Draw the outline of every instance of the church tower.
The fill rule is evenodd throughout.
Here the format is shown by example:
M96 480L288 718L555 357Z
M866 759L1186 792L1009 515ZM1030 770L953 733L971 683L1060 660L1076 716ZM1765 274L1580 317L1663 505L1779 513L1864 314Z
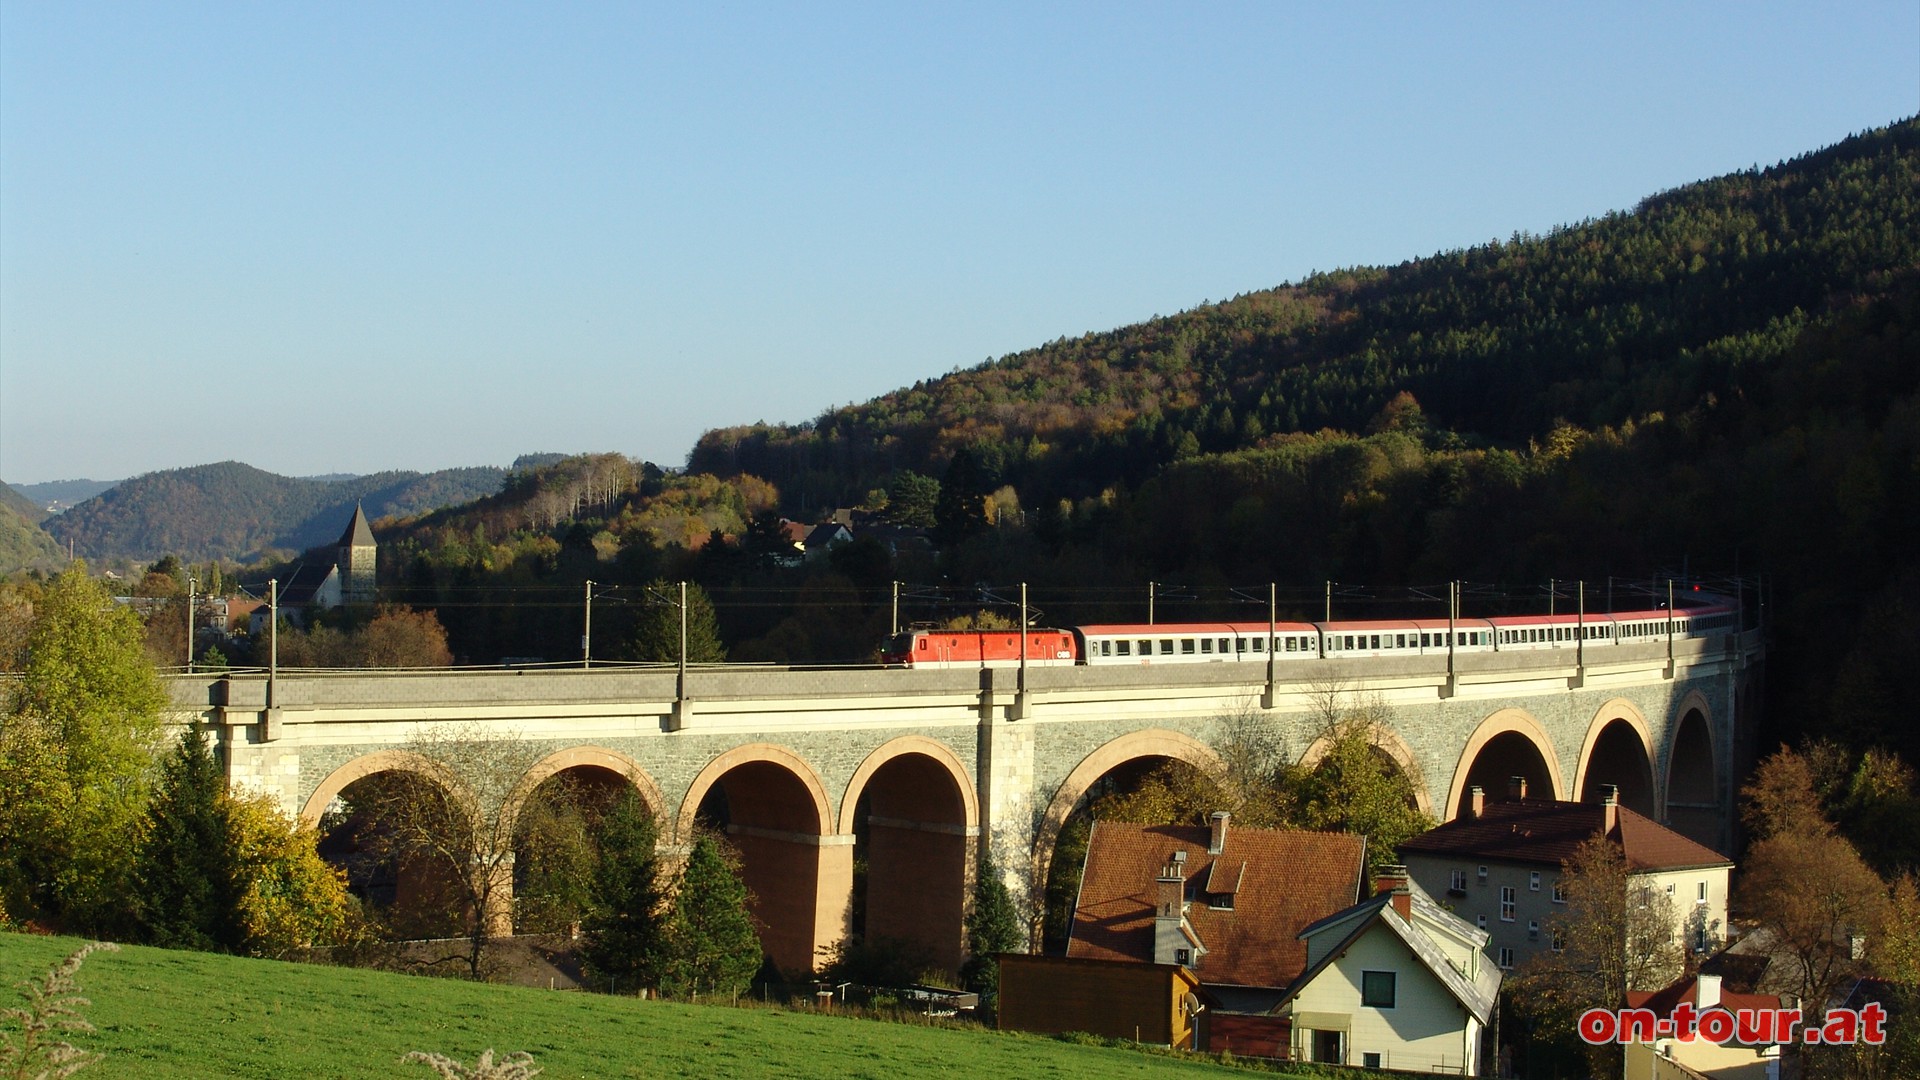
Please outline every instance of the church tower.
M370 604L376 600L376 568L377 546L363 509L357 502L354 514L338 543L337 563L342 590L342 601L347 604Z

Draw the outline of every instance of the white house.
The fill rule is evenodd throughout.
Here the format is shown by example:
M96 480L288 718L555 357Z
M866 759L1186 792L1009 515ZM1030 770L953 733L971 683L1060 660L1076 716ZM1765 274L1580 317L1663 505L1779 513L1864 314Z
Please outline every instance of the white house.
M1483 1038L1493 1014L1503 973L1484 956L1487 933L1447 912L1410 881L1403 866L1383 869L1376 896L1307 926L1298 937L1307 944L1308 965L1273 1012L1290 1020L1293 1060L1363 1066L1367 1068L1442 1072L1475 1076L1482 1075Z

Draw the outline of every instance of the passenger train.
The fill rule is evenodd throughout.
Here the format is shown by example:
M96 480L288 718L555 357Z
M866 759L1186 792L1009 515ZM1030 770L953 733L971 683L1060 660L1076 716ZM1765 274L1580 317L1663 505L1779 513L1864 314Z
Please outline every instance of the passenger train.
M1137 665L1268 661L1269 646L1276 662L1328 658L1438 655L1453 652L1489 652L1596 647L1715 636L1737 631L1738 611L1732 604L1717 602L1681 610L1658 609L1600 614L1566 614L1446 620L1423 619L1370 621L1110 624L1028 629L1025 662L1030 666ZM961 630L913 629L892 636L881 650L884 665L923 668L1013 667L1022 662L1018 630Z

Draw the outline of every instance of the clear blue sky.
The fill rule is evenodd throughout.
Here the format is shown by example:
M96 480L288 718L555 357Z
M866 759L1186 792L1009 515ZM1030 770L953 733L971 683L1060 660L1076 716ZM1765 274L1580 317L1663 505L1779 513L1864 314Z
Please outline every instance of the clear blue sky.
M1397 5L1335 4L698 4L118 3L0 0L0 476L15 483L131 474L233 458L289 475L507 463L520 452L614 450L677 466L703 429L759 419L790 421L1058 337L1111 328L1343 265L1389 263L1627 208L1650 192L1813 149L1920 111L1920 3Z

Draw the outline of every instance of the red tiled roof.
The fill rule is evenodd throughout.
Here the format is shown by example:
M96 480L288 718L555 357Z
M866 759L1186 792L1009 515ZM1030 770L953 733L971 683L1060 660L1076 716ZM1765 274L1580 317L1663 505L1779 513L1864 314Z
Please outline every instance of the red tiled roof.
M1471 857L1479 860L1543 864L1556 867L1571 857L1580 844L1603 829L1605 808L1601 803L1527 799L1487 801L1480 817L1461 816L1400 844L1400 852ZM1728 858L1626 807L1619 806L1616 826L1608 835L1620 844L1631 871L1665 870L1732 865Z
M1679 980L1657 991L1627 991L1627 1006L1634 1008L1647 1008L1660 1017L1670 1016L1675 1006L1684 1001L1698 1006L1698 979L1693 976L1684 976ZM1735 993L1723 990L1720 995L1719 1005L1734 1013L1744 1009L1779 1009L1782 1005L1782 999L1774 995Z
M1068 949L1068 957L1153 962L1156 878L1175 850L1187 852L1188 921L1207 950L1194 970L1205 983L1284 988L1306 967L1306 945L1297 936L1307 925L1353 904L1359 895L1364 863L1364 842L1359 835L1229 828L1223 854L1208 855L1209 827L1155 826L1099 820L1094 825ZM1223 863L1220 880L1238 882L1231 911L1209 908L1205 892L1216 862Z

